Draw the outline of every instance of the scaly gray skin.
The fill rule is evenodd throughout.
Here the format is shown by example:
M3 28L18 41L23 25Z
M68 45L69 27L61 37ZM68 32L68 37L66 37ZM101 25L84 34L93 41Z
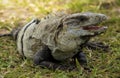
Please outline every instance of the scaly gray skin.
M87 44L91 45L88 43L87 43L91 37L93 37L102 33L108 28L106 27L100 27L96 25L106 20L108 18L103 14L96 13L86 12L88 13L84 13L66 14L56 14L50 15L43 19L39 20L35 19L30 22L19 31L17 37L15 37L17 40L17 45L19 53L25 57L30 58L32 58L35 64L44 67L55 69L73 69L73 67L68 67L64 65L55 64L57 63L55 62L59 62L72 58L77 58L80 63L82 66L86 65L87 61L85 56L82 51L82 49L83 45Z

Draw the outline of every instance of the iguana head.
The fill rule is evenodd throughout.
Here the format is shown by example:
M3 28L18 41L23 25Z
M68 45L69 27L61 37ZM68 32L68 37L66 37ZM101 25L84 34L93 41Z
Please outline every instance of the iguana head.
M99 24L107 19L107 16L103 14L95 13L87 12L85 13L77 13L69 15L63 19L63 30L65 30L70 34L73 36L80 37L84 36L88 36L92 37L93 36L98 35L104 32L107 28L106 26L99 26Z
M78 13L67 15L62 18L62 23L60 31L57 35L57 40L56 38L57 46L61 51L66 52L74 52L72 51L78 52L75 50L78 50L81 45L82 47L82 44L84 44L92 37L100 34L104 32L107 28L106 26L98 26L98 24L106 20L107 18L108 17L103 14L96 13L92 13L88 12L90 13Z

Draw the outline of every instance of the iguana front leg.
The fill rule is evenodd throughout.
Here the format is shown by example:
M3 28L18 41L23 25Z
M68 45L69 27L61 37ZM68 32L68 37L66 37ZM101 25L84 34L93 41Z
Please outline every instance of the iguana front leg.
M88 69L87 60L85 54L81 51L75 55L74 58L77 58L78 61L83 68L88 71L91 71L89 67Z
M75 66L61 65L60 66L59 61L56 60L52 57L51 52L47 46L44 47L44 48L36 53L33 58L33 61L35 65L39 65L41 67L50 69L55 70L57 69L62 70L71 70L75 69Z
M88 47L88 48L96 50L96 49L105 51L109 51L109 46L104 44L101 42L89 42L84 45Z
M79 52L76 56L77 59L82 66L86 65L84 66L86 66L87 64L87 60L85 54L83 52Z

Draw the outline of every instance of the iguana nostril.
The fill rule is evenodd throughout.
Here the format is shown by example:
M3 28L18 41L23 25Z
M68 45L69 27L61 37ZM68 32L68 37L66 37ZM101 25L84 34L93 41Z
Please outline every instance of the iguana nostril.
M99 17L99 21L102 21L100 22L107 20L107 17L105 16L101 16L103 17Z
M101 18L103 19L101 20L107 20L107 16L105 16Z

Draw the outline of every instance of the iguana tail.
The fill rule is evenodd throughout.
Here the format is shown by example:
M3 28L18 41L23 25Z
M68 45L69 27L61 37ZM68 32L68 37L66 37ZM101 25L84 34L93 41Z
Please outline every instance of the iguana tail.
M14 40L16 40L19 32L22 27L17 27L19 28L14 28L10 33L4 34L0 34L0 37L4 37L9 36L13 37Z
M10 33L6 34L0 34L0 37L8 36L12 36L12 34Z

